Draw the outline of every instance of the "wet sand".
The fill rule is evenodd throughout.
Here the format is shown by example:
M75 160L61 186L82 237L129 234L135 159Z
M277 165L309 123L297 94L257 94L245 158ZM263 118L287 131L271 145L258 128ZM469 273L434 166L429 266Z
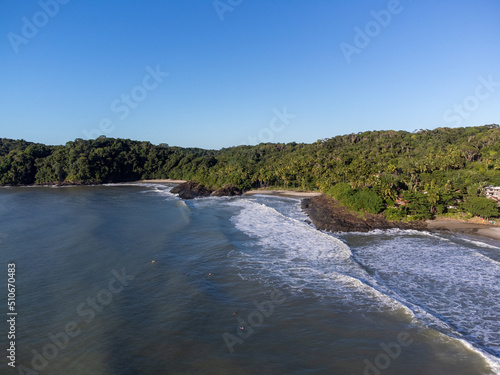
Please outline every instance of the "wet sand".
M426 223L429 230L443 230L453 232L453 233L470 234L483 236L497 240L500 240L500 226L485 224L470 223L466 222L449 220L427 220Z

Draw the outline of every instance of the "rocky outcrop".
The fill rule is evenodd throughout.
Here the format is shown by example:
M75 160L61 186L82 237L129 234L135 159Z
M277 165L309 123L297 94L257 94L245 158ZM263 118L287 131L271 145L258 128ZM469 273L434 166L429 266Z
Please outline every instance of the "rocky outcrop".
M237 186L230 184L228 184L210 194L213 196L218 196L216 197L227 196L233 196L242 195L243 191L239 188Z
M213 190L209 189L202 185L201 185L195 181L190 181L177 185L169 191L174 194L178 194L180 198L185 199L193 199L199 197L205 197L210 196Z
M393 228L408 229L425 230L427 226L425 222L421 221L409 222L410 223L387 221L383 215L377 214L378 215L366 213L361 217L352 212L345 207L341 206L338 202L331 198L322 195L317 197L303 199L301 204L303 209L307 214L317 229L335 232L366 232L376 229L389 229Z
M240 195L244 192L235 185L229 184L215 191L200 184L195 181L188 181L180 184L171 189L170 192L174 194L178 194L180 198L185 199L191 199L201 197L207 197L211 195L219 197L224 196L233 196Z

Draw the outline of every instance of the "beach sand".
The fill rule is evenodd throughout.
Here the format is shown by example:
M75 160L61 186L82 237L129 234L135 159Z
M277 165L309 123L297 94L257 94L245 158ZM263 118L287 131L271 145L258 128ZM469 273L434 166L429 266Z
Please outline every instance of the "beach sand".
M319 192L305 192L285 190L271 190L264 189L260 190L251 190L244 193L243 195L249 196L258 194L267 195L280 196L287 197L304 198L308 198L316 196L320 196L322 194Z
M149 180L140 180L136 182L143 183L174 183L178 184L188 182L184 180L166 179L151 179Z
M481 224L458 221L450 220L427 220L426 222L428 229L433 230L441 230L450 231L454 233L468 234L484 236L496 240L500 240L500 226L493 225L487 224Z

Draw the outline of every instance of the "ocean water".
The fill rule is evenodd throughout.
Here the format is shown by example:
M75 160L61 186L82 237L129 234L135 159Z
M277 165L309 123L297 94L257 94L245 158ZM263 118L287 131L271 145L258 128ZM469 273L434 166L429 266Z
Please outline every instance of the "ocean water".
M0 360L0 374L103 374L451 374L500 374L500 244L449 235L399 230L341 234L322 233L306 223L298 199L268 196L207 198L184 201L169 193L171 186L148 184L53 188L0 188L0 277L7 286L9 263L15 263L16 310L15 323L15 369L4 354ZM10 346L7 298L9 293L6 286L2 294L0 346L6 354Z

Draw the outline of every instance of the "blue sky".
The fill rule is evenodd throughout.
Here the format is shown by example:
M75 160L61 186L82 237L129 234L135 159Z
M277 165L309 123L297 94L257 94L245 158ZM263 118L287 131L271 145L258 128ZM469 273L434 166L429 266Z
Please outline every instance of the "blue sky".
M63 144L70 140L104 135L188 147L217 148L264 142L311 142L341 134L371 130L409 130L500 123L500 2L496 0L463 1L395 0L266 0L158 0L142 1L52 0L30 1L0 0L0 137L22 139L49 144Z

